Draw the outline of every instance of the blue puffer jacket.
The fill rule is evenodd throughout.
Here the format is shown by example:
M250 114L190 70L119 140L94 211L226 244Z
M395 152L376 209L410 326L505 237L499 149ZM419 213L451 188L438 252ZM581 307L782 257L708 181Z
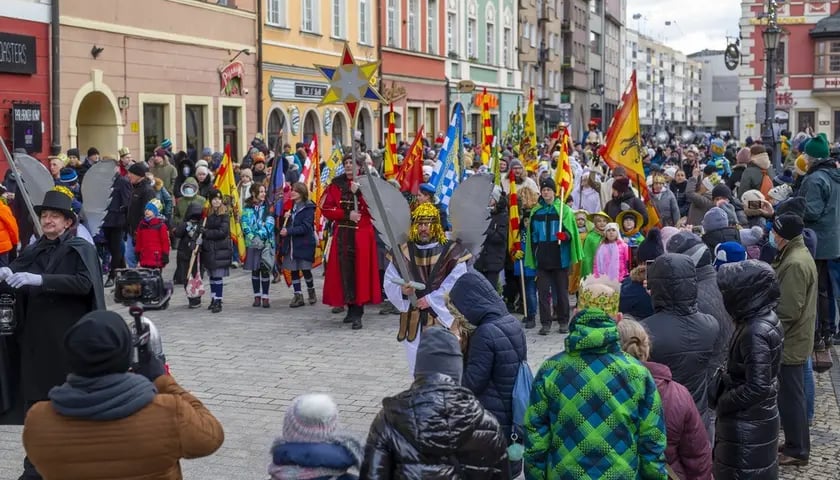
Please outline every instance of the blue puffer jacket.
M284 255L290 255L294 258L304 260L311 262L314 261L316 246L316 238L314 230L315 212L315 204L308 200L306 203L294 205L293 213L289 220L286 224L287 236L282 239L281 252Z
M520 362L527 359L527 349L524 331L521 322L508 313L503 300L483 275L471 270L459 278L450 292L451 301L470 323L477 327L470 339L466 362L461 384L472 391L484 408L488 410L496 417L503 429L504 434L510 436L512 421L512 393Z

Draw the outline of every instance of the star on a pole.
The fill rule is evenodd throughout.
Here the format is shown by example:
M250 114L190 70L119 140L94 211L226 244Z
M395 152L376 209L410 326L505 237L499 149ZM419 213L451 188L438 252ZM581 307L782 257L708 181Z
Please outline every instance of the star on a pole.
M365 100L385 103L384 99L371 84L371 78L379 68L380 62L372 62L361 64L357 64L348 46L345 42L340 63L337 67L314 65L329 81L330 85L319 105L340 104L345 105L352 119L356 118L359 102Z

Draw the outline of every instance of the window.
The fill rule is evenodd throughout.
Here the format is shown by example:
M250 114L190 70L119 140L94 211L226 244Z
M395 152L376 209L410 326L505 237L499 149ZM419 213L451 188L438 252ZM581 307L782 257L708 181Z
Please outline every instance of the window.
M239 131L241 127L239 123L239 107L227 106L223 106L222 109L223 133L223 145L231 145L231 154L233 158L241 158L241 154L238 149L239 145L238 139L239 137Z
M399 47L399 36L398 21L399 19L398 0L387 0L387 33L386 46Z
M418 0L408 0L408 50L419 51L420 38L419 25L418 26L420 14ZM340 1L342 0L335 0Z
M776 73L780 75L785 75L786 71L786 42L780 41L777 49L775 53L776 55Z
M188 105L185 106L185 125L186 131L185 133L187 145L187 152L195 151L196 152L201 152L205 146L208 146L206 139L204 138L205 126L205 120L206 106L202 105Z
M529 23L528 25L530 32L529 37L530 41L530 45L533 49L537 47L537 34L536 29L534 25Z
M345 30L344 26L346 17L344 10L346 3L342 0L332 0L332 37L341 39L345 38Z
M815 74L819 74L840 73L840 41L823 41L817 43L815 50L816 53Z
M602 82L601 79L601 71L596 69L591 69L591 73L592 85L591 87L594 92L599 92L600 86Z
M595 32L590 31L590 49L592 54L601 55L601 35Z
M150 157L154 151L161 143L165 137L165 109L168 106L164 104L153 104L147 103L143 105L143 125L144 147L144 153L142 159L146 159Z
M815 130L816 118L816 111L797 111L797 132L805 132Z
M475 19L469 19L467 29L467 50L468 58L473 59L477 58L477 23Z
M426 114L425 121L425 131L433 138L437 131L437 127L438 111L436 108L426 108L425 113Z
M485 54L485 62L492 65L497 63L495 56L495 27L493 23L486 23L486 41L485 45L486 49Z
M366 44L371 44L371 29L370 8L369 4L371 0L359 0L359 8L360 12L359 17L359 43Z
M513 42L512 37L512 32L510 28L504 28L503 41L503 63L506 68L512 68L511 63L511 58L510 49Z
M408 107L407 128L407 137L412 139L416 133L420 125L421 117L421 108L417 107Z
M590 0L589 5L590 3L590 13L600 15L602 7L602 0Z
M286 7L285 0L268 0L267 9L267 18L266 20L267 24L275 26L286 27Z
M319 33L318 28L318 11L317 13L318 0L302 0L302 21L301 30L310 33Z
M458 53L457 36L457 32L456 13L447 12L447 46L448 54L454 53Z
M437 31L438 5L437 0L427 0L427 30L426 34L427 40L427 53L436 54L438 49L437 42L438 36Z

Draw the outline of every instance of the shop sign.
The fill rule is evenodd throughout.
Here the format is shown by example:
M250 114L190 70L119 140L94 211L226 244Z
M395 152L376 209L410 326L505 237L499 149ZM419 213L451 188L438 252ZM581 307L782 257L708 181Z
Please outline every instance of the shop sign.
M498 96L494 94L490 93L479 93L474 96L474 105L478 107L483 107L484 98L486 95L487 99L488 107L492 109L498 108L499 102Z
M41 107L39 103L27 103L25 104L12 104L12 111L13 148L25 148L28 153L41 153L42 149L42 136Z
M777 17L777 24L806 24L806 17L802 16L796 16L794 17ZM768 25L768 18L750 18L748 22L752 25Z
M219 70L221 88L221 92L227 96L235 96L242 95L243 79L245 71L245 68L243 63L239 61L234 61Z
M0 72L8 73L27 74L36 74L36 38L32 36L19 35L7 33L0 33Z
M294 82L294 93L296 98L311 98L320 100L324 97L327 91L327 87L326 85L298 82Z
M794 106L796 103L791 92L778 92L776 95L776 108L783 109L788 109Z
M814 81L813 90L836 90L840 89L840 77L815 77Z
M272 77L269 82L269 95L272 100L291 100L320 101L326 93L329 87L326 83L299 81Z

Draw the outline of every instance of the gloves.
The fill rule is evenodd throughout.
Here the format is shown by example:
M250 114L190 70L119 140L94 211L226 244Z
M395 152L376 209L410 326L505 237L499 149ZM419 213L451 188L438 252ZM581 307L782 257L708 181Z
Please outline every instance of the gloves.
M197 246L201 246L203 243L203 236L199 236L196 240L196 244Z
M555 236L558 241L566 241L569 239L569 235L565 232L563 231L559 231L561 232L557 232Z
M518 250L514 253L513 258L516 260L520 260L524 258L525 254L522 250Z
M12 288L19 288L23 286L41 286L43 281L42 277L43 276L26 272L19 272L13 274L6 279L6 281Z
M8 267L4 267L0 268L0 281L4 281L5 280L13 274L12 270Z
M164 253L163 255L162 253L162 262L164 265L168 265L169 261L169 254Z
M166 370L164 362L156 356L150 356L146 361L142 361L134 366L133 370L135 374L141 375L153 382L159 377L166 374Z

